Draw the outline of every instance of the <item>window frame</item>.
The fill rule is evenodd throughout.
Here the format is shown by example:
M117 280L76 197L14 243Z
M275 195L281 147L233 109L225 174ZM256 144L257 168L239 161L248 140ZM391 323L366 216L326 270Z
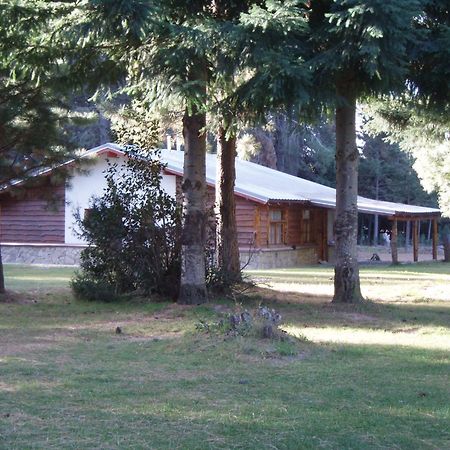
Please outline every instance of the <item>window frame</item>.
M279 206L277 207L273 206L268 208L268 223L267 244L270 246L282 245L286 245L288 224L287 218L288 214L287 208ZM280 219L272 219L272 213L280 211ZM275 231L276 232L272 233L272 228L275 227ZM271 237L275 236L274 241Z

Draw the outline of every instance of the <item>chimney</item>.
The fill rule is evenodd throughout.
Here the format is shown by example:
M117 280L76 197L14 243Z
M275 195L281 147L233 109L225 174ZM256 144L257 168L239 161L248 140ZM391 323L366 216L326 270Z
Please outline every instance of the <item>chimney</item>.
M172 139L170 134L167 134L166 137L167 146L167 150L171 150L172 148Z

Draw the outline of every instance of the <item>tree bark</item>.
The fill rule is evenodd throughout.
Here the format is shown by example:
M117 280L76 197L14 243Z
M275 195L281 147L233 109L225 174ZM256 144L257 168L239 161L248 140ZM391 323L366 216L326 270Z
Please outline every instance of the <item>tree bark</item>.
M379 215L375 213L374 218L373 239L373 244L376 246L378 246L379 242L378 238L379 232Z
M437 219L433 219L432 222L433 227L432 234L432 256L433 260L437 260L438 256L437 246L438 244L438 226Z
M0 248L0 294L1 294L5 293L5 289L4 274L2 258L1 249L1 245Z
M231 282L239 281L241 279L239 253L236 220L236 208L234 191L235 177L236 137L226 137L226 130L222 127L219 128L217 139L217 167L215 197L217 220L216 238L217 250L217 262L218 268L224 272Z
M356 144L356 129L355 125L356 113L356 93L350 76L337 81L336 85L339 104L336 109L336 217L335 221L336 243L335 249L336 253L333 303L357 303L363 300L360 289L359 268L357 258L357 232L358 216L357 205L359 153Z
M444 251L444 262L450 262L450 231L449 233L447 229L444 233L442 238Z
M419 256L419 239L420 221L414 220L413 223L413 260L414 262L418 262Z
M398 258L398 221L394 218L392 223L391 234L391 238L390 245L391 249L392 263L393 265L397 265L399 263Z
M183 194L183 226L181 240L181 269L180 288L178 303L183 304L199 304L207 302L207 295L205 279L206 212L206 136L205 132L206 120L206 114L195 106L186 109L183 119L183 134L185 146L184 159L184 172L182 188ZM193 80L204 82L199 88L201 96L206 97L206 72L198 68L191 74Z

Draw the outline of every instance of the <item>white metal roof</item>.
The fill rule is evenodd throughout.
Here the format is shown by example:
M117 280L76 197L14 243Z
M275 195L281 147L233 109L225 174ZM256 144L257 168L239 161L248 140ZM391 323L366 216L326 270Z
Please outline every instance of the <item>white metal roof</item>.
M236 159L236 173L235 192L243 196L264 204L277 201L308 202L314 205L330 208L336 208L336 193L335 189L250 162ZM368 213L374 213L382 215L419 215L440 214L439 209L374 200L358 196L358 211ZM179 174L183 174L183 152L175 151L161 150L162 159L167 165L167 169ZM216 176L216 155L206 154L206 175L208 184L214 184Z
M335 189L250 162L236 159L236 175L235 190L237 194L263 204L274 202L303 202L328 208L336 208L336 193ZM361 212L391 216L414 215L433 215L440 214L439 209L375 200L358 196L358 211ZM184 153L180 151L161 149L161 156L162 162L167 165L168 171L179 175L183 174ZM107 143L87 151L80 156L84 158L89 158L110 151L117 153L124 154L124 149L117 144ZM216 155L206 154L206 177L208 185L214 185L216 177ZM39 175L49 172L51 169L42 171ZM69 164L75 162L71 160L65 164Z

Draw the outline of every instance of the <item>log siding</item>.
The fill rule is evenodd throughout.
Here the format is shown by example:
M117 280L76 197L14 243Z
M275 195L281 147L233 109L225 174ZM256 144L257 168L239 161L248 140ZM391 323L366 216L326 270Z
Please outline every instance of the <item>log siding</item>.
M250 250L310 247L316 247L319 255L323 253L324 232L326 234L326 210L297 203L285 203L261 204L236 194L236 216L239 248L243 250ZM64 211L65 207L65 190L63 185L59 187L44 187L37 189L29 190L24 198L14 198L6 194L0 197L1 214L0 219L0 241L7 243L37 243L64 244L65 235ZM283 210L283 243L269 244L270 226L270 209ZM208 211L208 222L212 240L214 235L214 212L215 190L214 186L208 186L206 201ZM182 177L176 176L176 197L178 202L182 202ZM304 210L309 210L309 234L305 231ZM58 199L50 204L48 200L50 196Z
M8 194L3 194L0 198L0 242L9 243L44 243L61 244L65 242L65 186L57 187L44 187L31 189L27 190L23 198L15 198Z

